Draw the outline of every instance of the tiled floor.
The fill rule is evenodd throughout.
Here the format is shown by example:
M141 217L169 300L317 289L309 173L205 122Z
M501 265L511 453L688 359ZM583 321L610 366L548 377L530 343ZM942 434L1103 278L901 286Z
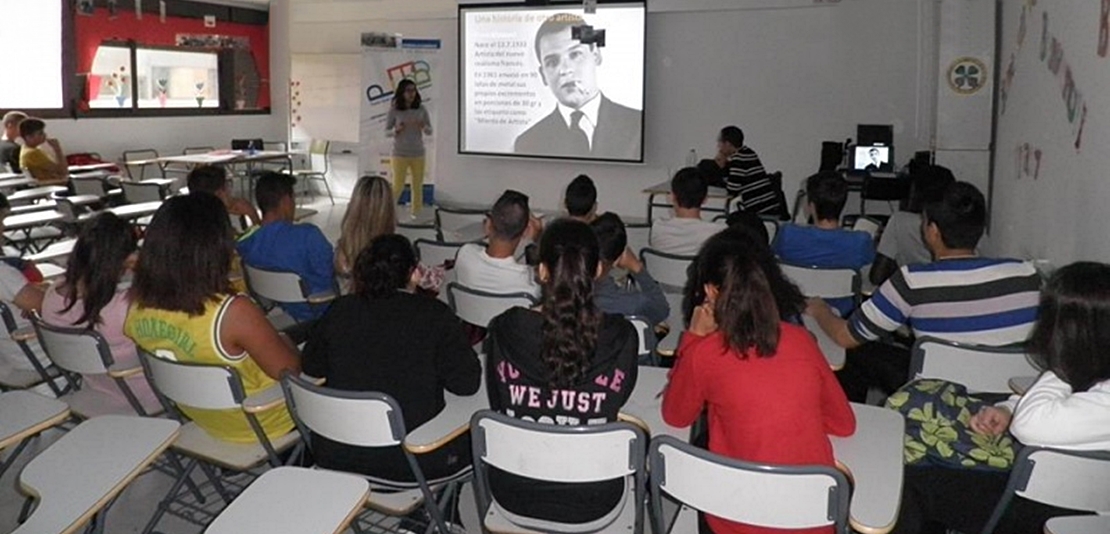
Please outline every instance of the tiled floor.
M123 492L111 508L107 518L107 534L124 534L140 532L156 508L157 502L164 496L172 482L167 475L153 471L140 476ZM18 515L25 497L18 489L18 476L24 465L63 434L59 431L51 430L46 432L23 452L16 464L0 478L0 532L11 532L16 528ZM326 199L306 203L305 207L317 210L317 214L306 220L319 226L333 243L337 240L346 203L341 200L333 207ZM160 523L156 531L166 534L198 534L201 528L167 514ZM471 532L479 532L476 513L471 490L468 486L464 491L460 506L463 522ZM402 211L399 216L408 219L408 213ZM75 478L81 473L74 473Z

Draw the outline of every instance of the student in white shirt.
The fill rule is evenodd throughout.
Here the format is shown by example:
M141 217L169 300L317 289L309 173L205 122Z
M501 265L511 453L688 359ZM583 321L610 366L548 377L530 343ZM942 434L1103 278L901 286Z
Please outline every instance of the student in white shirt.
M673 217L655 221L652 225L649 242L650 248L667 253L686 256L695 256L704 241L725 228L725 224L701 220L701 206L705 202L708 192L706 180L697 168L687 167L678 171L672 179L670 197L674 213Z
M503 294L523 292L539 297L540 287L535 280L533 268L514 257L522 239L537 240L542 229L542 222L531 214L527 196L517 191L507 189L494 205L484 223L488 244L470 243L460 248L454 264L455 277L460 284L469 288L487 292Z
M1044 372L1024 395L984 408L973 415L968 423L974 432L996 437L1007 430L1024 445L1083 451L1110 451L1110 265L1090 262L1080 262L1059 269L1043 291L1037 321L1028 343L1028 350ZM1003 493L1009 473L932 467L922 468L907 467L901 513L894 533L922 533L927 523L962 532L979 532ZM1015 534L1040 533L1044 522L1051 517L1080 513L1029 501L1016 497L995 531Z

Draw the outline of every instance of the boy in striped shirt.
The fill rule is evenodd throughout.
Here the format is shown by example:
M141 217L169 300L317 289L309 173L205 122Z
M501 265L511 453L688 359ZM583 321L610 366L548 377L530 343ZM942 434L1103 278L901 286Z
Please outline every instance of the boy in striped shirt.
M741 197L738 206L741 211L750 212L759 215L777 215L779 211L779 203L774 185L767 174L758 155L749 147L744 144L744 135L742 130L735 126L727 126L721 130L718 140L718 153L715 159L718 166L721 170L720 176L731 197Z
M888 280L847 320L836 317L821 299L809 299L806 311L837 344L848 349L888 337L903 325L909 326L915 337L929 336L953 342L992 346L1013 345L1026 340L1036 318L1041 278L1031 264L1019 260L979 258L975 250L985 228L986 210L984 197L978 189L966 182L955 182L947 188L941 200L925 206L922 225L923 239L935 258L933 263L903 266ZM865 396L867 387L876 385L889 392L906 381L909 373L909 354L895 347L885 346L850 352L841 382L850 398Z

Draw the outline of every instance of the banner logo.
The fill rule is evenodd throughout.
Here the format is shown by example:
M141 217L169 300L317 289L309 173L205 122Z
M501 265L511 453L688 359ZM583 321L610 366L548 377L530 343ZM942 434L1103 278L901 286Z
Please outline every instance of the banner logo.
M421 91L432 86L432 69L428 62L421 60L415 60L392 66L385 70L385 74L388 79L389 90L387 91L379 84L370 85L366 90L366 98L371 104L387 99L391 99L398 83L404 79L411 79Z

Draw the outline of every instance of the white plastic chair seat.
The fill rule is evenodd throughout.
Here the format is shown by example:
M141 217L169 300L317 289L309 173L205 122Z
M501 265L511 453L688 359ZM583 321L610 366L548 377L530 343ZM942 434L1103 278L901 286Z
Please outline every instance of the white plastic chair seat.
M1039 371L1028 360L1025 353L1021 349L988 347L956 344L934 338L925 337L917 340L912 350L911 373L913 378L933 378L949 380L965 385L969 392L981 392L1006 393L1010 391L1010 377L1038 375Z
M41 263L36 265L36 266L45 279L52 279L61 276L65 274L65 270L63 267L50 263Z
M376 491L372 492L366 502L366 506L374 510L391 515L398 516L407 515L423 504L423 495L419 489L412 489L399 492L387 493Z
M293 467L279 467L267 472L257 479L226 508L212 523L204 533L209 534L268 534L276 532L286 532L302 534L334 534L346 527L361 509L370 492L369 484L360 477L336 472Z
M66 434L26 465L19 478L20 487L24 492L41 498L39 504L28 520L14 531L19 534L68 533L76 532L117 495L170 445L177 435L179 424L172 420L131 416L104 416L84 422Z
M237 471L245 471L267 460L267 453L264 447L259 443L248 444L227 442L213 437L195 423L188 423L182 426L178 439L173 444L173 450L185 455L200 459L206 462ZM301 438L296 430L271 440L274 449L280 452L294 445Z
M1105 534L1110 531L1110 516L1077 516L1057 517L1047 520L1044 528L1045 534Z
M577 525L565 523L548 522L530 518L523 518L501 507L496 501L492 502L483 520L485 528L495 534L542 534L547 532L574 533L623 534L632 532L636 519L636 492L631 488L626 488L624 500L609 513L597 520ZM524 525L539 529L532 530Z
M3 416L0 420L0 451L26 438L58 424L65 420L69 414L69 407L64 403L30 391L13 391L0 394L0 412Z
M15 389L25 389L42 382L42 377L37 371L21 369L8 369L0 373L0 384L6 388Z

